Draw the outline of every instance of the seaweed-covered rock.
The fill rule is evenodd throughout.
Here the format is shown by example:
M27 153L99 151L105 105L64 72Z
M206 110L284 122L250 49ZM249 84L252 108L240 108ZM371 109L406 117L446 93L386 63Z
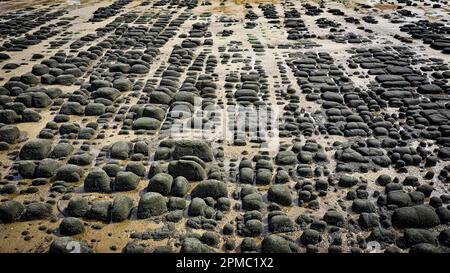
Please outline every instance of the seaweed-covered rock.
M10 144L13 144L19 139L20 135L20 130L14 125L5 125L0 128L0 141L4 141Z
M98 169L91 170L88 174L84 182L84 188L86 192L104 192L106 193L111 192L110 178L104 170L100 169L96 168Z
M52 145L51 141L44 139L34 139L29 141L21 148L20 153L19 155L21 160L41 160L45 158L49 155L51 151Z
M261 248L263 253L292 253L290 246L288 241L282 237L277 235L268 235L268 236L264 238L261 244Z
M127 219L129 216L133 207L133 201L130 197L123 195L115 195L113 199L113 201L111 209L111 220L114 222L121 222Z
M399 208L395 210L392 216L392 222L394 226L402 228L428 228L433 227L440 224L440 220L438 215L432 207L425 205L420 205L416 206Z
M206 142L199 140L181 140L175 142L174 150L172 155L174 159L179 159L185 156L195 156L206 162L209 162L213 160L213 154L210 145Z
M144 194L141 198L138 205L137 217L141 219L150 217L160 215L166 212L167 210L166 200L164 198L161 194L154 192L151 192Z
M179 159L181 160L171 161L169 164L168 169L168 173L173 177L183 176L184 177L189 180L199 181L200 180L204 180L206 177L206 173L204 169L200 164L195 161L191 160L187 160Z
M215 199L222 197L226 197L228 195L228 191L225 183L221 182L217 180L206 180L201 182L192 190L191 195L193 198L198 197L202 198L211 197Z
M52 207L50 204L41 202L34 202L27 205L26 205L24 213L21 216L21 220L27 221L34 220L41 220L50 218L52 215Z
M269 188L267 197L269 201L275 202L281 205L286 206L290 206L292 202L292 196L289 188L285 185L284 185L278 184L280 185L274 185Z
M172 176L164 173L159 173L152 177L149 182L147 189L148 192L157 192L165 196L170 194L172 188L173 180Z
M82 221L77 218L73 217L67 217L62 220L59 227L60 233L60 234L64 236L71 236L83 233L85 230L84 226L82 222Z
M140 179L141 178L132 172L124 171L120 171L122 172L118 172L116 177L114 181L114 190L117 191L128 191L136 189L139 183Z
M13 222L19 219L25 208L20 202L14 200L11 200L0 203L0 222L7 223Z

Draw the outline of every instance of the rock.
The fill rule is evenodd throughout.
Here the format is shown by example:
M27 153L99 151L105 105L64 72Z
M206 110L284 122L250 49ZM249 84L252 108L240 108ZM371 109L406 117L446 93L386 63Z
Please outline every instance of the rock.
M254 179L254 172L252 168L251 168L243 167L245 168L241 168L239 172L239 182L241 183L252 184Z
M412 201L410 195L407 193L401 190L396 190L398 191L390 191L387 195L387 200L388 204L393 204L398 206L399 207L407 207L412 205Z
M19 219L25 209L25 208L20 202L13 200L9 200L11 201L7 201L0 203L0 222L7 223L15 222L15 221Z
M241 243L241 245L240 247L242 252L253 252L257 250L257 248L256 241L254 239L250 238L244 238Z
M93 202L91 207L86 216L87 218L91 219L105 222L109 222L111 213L110 212L110 207L111 203L109 201L97 200Z
M255 183L259 185L269 185L272 179L272 171L267 169L263 169L258 169L256 175Z
M115 191L126 191L135 190L137 187L139 183L140 179L140 177L135 174L131 172L125 171L122 171L118 172L116 177L114 181L114 186L113 186Z
M250 193L252 194L245 195L242 199L242 205L243 209L248 210L261 210L265 205L262 200L262 198L260 194L256 193Z
M132 88L132 84L130 80L126 79L118 79L113 82L113 87L122 92L130 91Z
M78 102L77 102L70 101L64 104L63 104L59 112L60 114L71 115L83 115L84 113L84 109L80 103Z
M100 103L90 103L85 107L84 114L87 116L99 116L105 113L106 106Z
M132 129L135 130L141 130L139 129L148 130L157 130L160 128L161 124L162 123L158 120L153 118L143 117L134 121L132 125Z
M393 229L387 229L379 227L375 227L367 239L367 240L372 241L378 241L376 242L391 244L395 242L397 238L397 237Z
M442 224L446 224L450 223L450 210L446 207L438 207L436 210L436 212L438 215L440 219Z
M352 204L352 210L357 213L363 213L361 212L372 213L376 211L375 205L371 202L372 201L361 199L355 199Z
M49 73L49 69L47 65L43 64L37 64L32 67L32 74L36 75L37 76L41 76Z
M74 149L72 145L68 143L59 143L55 145L50 155L51 158L55 158L57 159L64 158L71 154L72 153Z
M279 204L285 206L290 206L292 202L292 198L290 190L286 185L283 185L279 184L281 185L274 185L269 188L267 197L269 201L278 203Z
M119 97L121 96L121 92L118 90L114 88L108 87L102 87L91 93L92 98L97 99L105 99L110 101L113 102Z
M433 234L432 232L427 230L421 229L405 229L404 235L404 239L407 247L409 247L422 243L427 243L435 245L437 245L437 239Z
M174 211L170 211L165 217L167 221L176 223L182 220L183 218L183 211L181 210L176 210Z
M20 153L19 155L21 160L41 160L47 157L50 153L52 147L51 146L51 141L43 139L34 139L29 141L21 148Z
M438 216L432 207L424 205L417 205L419 206L407 207L399 208L395 210L392 216L392 222L394 226L401 228L428 228L433 227L440 224L440 220Z
M376 213L370 213L364 212L360 214L358 221L359 225L364 229L368 229L380 226L379 217Z
M121 222L127 220L133 208L133 201L130 197L123 195L115 195L113 199L113 201L111 209L111 220L114 222Z
M137 214L137 217L140 219L148 218L154 216L160 215L166 212L167 210L166 202L164 198L161 194L153 192L149 192L149 193L144 194L141 198L139 202Z
M172 155L174 159L179 159L185 156L195 156L206 162L209 162L213 160L213 154L210 145L203 141L197 140L181 140L175 142L175 147Z
M146 74L150 71L149 70L146 66L140 64L137 64L133 65L129 71L129 73L140 74Z
M295 230L293 221L287 216L285 215L276 215L269 218L269 230L272 232L290 232Z
M163 121L165 117L165 111L161 108L156 106L150 105L151 106L146 106L143 111L142 116L155 119L159 121Z
M193 198L189 204L188 213L189 216L203 216L204 214L204 212L207 207L207 206L204 200L200 198Z
M179 160L170 162L168 168L168 173L173 177L183 176L184 177L188 180L192 180L197 181L204 180L206 177L206 173L204 169L201 165L194 161L190 160L185 160L181 159Z
M20 121L20 117L15 111L11 110L0 110L0 122L7 124L9 124L16 123Z
M73 239L69 237L60 237L53 241L49 249L49 253L55 254L72 253L91 253L93 252L91 248L83 241L78 241Z
M265 253L292 253L292 251L287 240L277 235L268 235L268 236L264 238L261 244L262 252Z
M184 197L187 193L189 189L189 181L185 178L183 176L179 176L174 179L171 189L171 195L173 196L180 197Z
M202 242L209 246L213 247L217 247L220 242L220 238L218 234L215 234L217 233L206 231L208 232L203 233L200 239Z
M358 179L356 177L348 176L349 175L344 175L340 177L338 184L341 187L351 187L355 186L358 182Z
M159 173L152 177L149 182L147 189L148 192L157 192L165 196L170 195L172 190L173 179L172 176L164 173Z
M439 94L443 92L442 88L434 84L426 84L418 87L417 92L423 94Z
M222 197L217 199L217 209L221 211L229 211L231 208L231 204L230 199L225 197Z
M150 103L155 104L162 104L169 105L172 100L172 97L171 97L167 94L163 92L158 91L154 91L150 93Z
M201 182L192 190L191 195L192 198L198 197L202 198L211 197L215 199L222 197L227 197L228 195L228 191L225 183L221 182L217 180L206 180Z
M185 239L184 239L182 244L181 246L180 253L211 253L212 251L198 239L190 237L189 237Z
M64 213L70 216L75 217L85 217L90 208L88 199L78 196L71 198L70 200L68 204L68 205L64 211Z
M243 229L243 232L245 236L255 237L259 236L263 233L264 229L264 225L263 224L260 220L256 219L250 219L252 220L247 220Z
M129 241L126 245L123 250L124 253L145 253L145 247L139 244L136 241L132 240L134 241Z
M115 72L128 73L131 67L130 66L130 65L122 63L118 63L110 65L109 70L111 72Z
M18 167L18 171L20 175L24 178L32 178L34 177L34 173L37 166L36 165L33 161L20 161Z
M55 83L60 85L67 86L73 85L76 81L76 79L74 75L68 74L63 74L65 75L60 75L56 77L55 82Z
M77 218L73 217L67 217L62 220L59 227L60 233L60 234L64 236L70 236L80 234L84 232L85 230L84 226L82 222L82 221Z
M52 207L50 204L41 202L35 202L27 205L24 212L21 216L21 220L27 221L36 220L42 220L50 218L52 215Z
M169 197L168 206L169 210L178 210L185 209L186 207L186 201L184 198L176 197L171 197L170 199Z
M143 177L144 177L146 173L146 169L144 165L142 163L138 162L129 162L126 166L125 171L128 171L133 173L138 176Z
M61 180L67 182L79 182L83 176L84 172L82 168L76 165L71 164L67 164L58 168L54 177L55 180Z
M123 160L128 159L128 157L132 147L131 143L126 141L119 141L117 142L116 142L112 145L110 150L111 158L117 159L121 159Z
M14 125L5 125L0 128L0 141L4 141L10 144L14 144L19 138L20 136L20 130Z
M291 151L282 151L278 153L275 159L277 165L295 165L297 162L297 157L295 153Z
M319 244L317 243L321 242L322 238L319 232L315 230L311 229L306 229L302 234L300 238L301 243L306 246L311 244L312 245Z
M419 243L421 244L417 244L411 247L409 253L441 253L443 252L442 249L431 244L425 243Z
M439 242L443 245L447 247L450 247L450 229L446 229L442 231L441 231L438 237Z
M338 212L334 210L329 210L324 214L323 219L327 224L334 225L338 226L343 224L345 221L344 216Z
M53 159L43 159L39 164L35 170L34 175L34 177L42 177L49 178L55 175L56 171L60 167L60 163L57 161Z

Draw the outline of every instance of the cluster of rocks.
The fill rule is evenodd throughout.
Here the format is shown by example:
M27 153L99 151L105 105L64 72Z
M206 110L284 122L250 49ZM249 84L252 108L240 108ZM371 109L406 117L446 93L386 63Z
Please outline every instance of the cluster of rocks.
M450 36L449 38L450 31L450 27L443 22L431 22L428 20L420 20L413 23L409 23L402 26L400 28L401 31L406 32L414 39L421 39L425 44L429 44L431 48L438 50L445 54L450 54Z

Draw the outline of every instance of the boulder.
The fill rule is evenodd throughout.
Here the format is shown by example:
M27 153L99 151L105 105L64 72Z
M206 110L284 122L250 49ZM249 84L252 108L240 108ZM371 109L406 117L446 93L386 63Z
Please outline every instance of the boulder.
M25 208L20 202L14 200L11 200L0 203L0 222L6 223L10 223L15 221L19 219Z
M440 220L438 215L432 207L425 205L420 205L416 206L399 208L395 210L392 216L392 222L394 226L401 228L428 228L436 226L440 224Z
M210 146L207 142L199 140L180 140L175 142L175 147L172 155L174 159L179 159L184 156L195 156L206 162L209 162L213 160L213 155L212 150Z
M111 220L114 222L121 222L127 220L133 208L133 201L130 197L123 195L115 195L113 199L113 201L111 209Z
M60 234L64 236L71 236L83 233L85 230L84 226L82 222L82 221L77 218L73 217L65 217L61 222L59 228Z
M267 197L269 201L277 203L284 206L290 206L292 202L292 196L289 187L285 185L279 184L270 187L267 194Z
M119 172L118 172L116 177L114 181L114 191L126 191L135 190L137 187L139 183L140 179L141 178L132 172L125 171L121 171Z
M292 253L290 246L288 241L282 237L277 235L268 235L268 236L264 238L261 244L261 249L263 253Z
M166 212L167 210L166 200L164 198L161 194L154 192L151 192L144 194L141 198L139 202L137 214L137 217L140 219L148 218L154 216L160 215Z
M106 172L102 169L97 168L95 169L90 171L87 176L84 182L84 190L87 192L98 192L107 193L111 192L110 178L109 177Z
M198 181L203 180L206 178L206 173L203 167L198 163L192 160L187 160L179 159L181 160L171 161L169 164L168 169L168 173L173 177L183 176L184 177L188 180Z
M163 173L159 173L152 177L149 182L147 189L148 192L157 192L164 196L172 194L171 193L173 181L173 177L171 175Z
M222 197L227 197L228 193L228 191L225 183L222 182L217 180L206 180L201 182L192 190L191 195L192 198L198 197L202 198L211 197L215 199Z
M52 146L51 147L52 142L48 140L44 139L34 139L29 141L21 148L19 156L21 160L41 160L45 158L50 154Z
M25 221L38 220L42 220L50 218L52 215L52 207L50 204L41 202L34 202L27 205L26 205L24 213L21 216L21 220Z

